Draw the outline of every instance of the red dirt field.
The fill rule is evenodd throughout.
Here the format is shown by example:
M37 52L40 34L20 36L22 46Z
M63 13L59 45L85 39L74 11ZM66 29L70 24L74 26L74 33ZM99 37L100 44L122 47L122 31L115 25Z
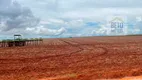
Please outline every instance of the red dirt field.
M43 43L44 44L42 44L38 46L32 46L5 48L0 48L0 80L100 80L111 80L109 79L117 80L115 79L124 80L134 80L134 78L126 78L124 77L138 76L137 78L138 80L142 80L142 76L141 78L142 72L142 36L122 36L118 37L95 37L77 38L73 38L49 39L45 39Z

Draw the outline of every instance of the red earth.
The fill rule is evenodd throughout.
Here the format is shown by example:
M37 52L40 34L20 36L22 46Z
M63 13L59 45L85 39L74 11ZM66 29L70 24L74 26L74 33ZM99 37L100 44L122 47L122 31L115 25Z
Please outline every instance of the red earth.
M9 47L5 48L0 48L0 80L97 80L101 79L104 80L109 79L107 80L113 79L130 80L123 77L132 76L138 76L137 78L141 78L139 76L142 75L142 36L118 36L116 37L98 37L70 38L48 39L44 39L43 43L41 45L35 46L14 47L10 48ZM142 80L142 78L138 80Z

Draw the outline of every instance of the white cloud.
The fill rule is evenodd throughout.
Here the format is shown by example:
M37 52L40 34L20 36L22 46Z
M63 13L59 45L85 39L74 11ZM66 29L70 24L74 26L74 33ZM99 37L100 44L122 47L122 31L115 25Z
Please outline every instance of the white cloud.
M107 35L108 33L107 32L109 31L109 27L104 25L100 25L100 28L93 30L92 30L91 34L94 35Z
M74 7L79 8L90 8L92 7L95 8L93 7L98 8L102 8L113 7L142 7L142 6L141 6L142 2L141 0L98 0L100 1L96 0L60 0L62 4L63 9L64 8L68 7L66 8L73 8L71 7L76 8Z
M142 16L142 0L98 0L100 1L94 0L16 0L16 2L15 3L10 0L0 0L0 15L2 14L4 16L9 16L7 17L9 18L5 17L4 18L0 16L0 27L1 31L3 30L8 31L8 33L20 32L25 34L26 33L35 33L35 35L45 35L49 36L54 35L59 35L65 33L67 33L63 35L79 36L88 35L90 35L92 29L92 34L96 34L100 35L107 34L106 30L108 30L106 22L107 17L110 16L125 16L129 18L127 24L131 23L135 26L137 30L133 31L133 33L142 31L140 18L136 20L139 22L136 22L135 17L136 16ZM96 22L100 25L89 26L85 24L88 22ZM21 13L23 13L24 16L21 16ZM7 23L9 23L10 28L7 24ZM14 17L13 16L19 16L17 17L12 18ZM0 33L4 34L4 31ZM40 20L37 18L39 16ZM6 14L6 15L3 14L7 13Z
M137 16L136 19L137 22L141 22L142 20L142 16Z
M1 30L6 31L8 31L14 29L22 28L24 29L26 27L33 27L37 25L39 21L40 20L33 15L31 10L29 9L31 8L26 7L22 7L17 1L7 0L0 0L0 25L3 25L1 29Z
M41 27L29 28L28 28L25 30L32 32L34 34L48 36L55 36L63 34L63 33L67 30L63 27L57 30L53 29L49 29L43 26L39 26Z
M48 19L49 22L54 23L60 24L64 24L64 21L60 19Z

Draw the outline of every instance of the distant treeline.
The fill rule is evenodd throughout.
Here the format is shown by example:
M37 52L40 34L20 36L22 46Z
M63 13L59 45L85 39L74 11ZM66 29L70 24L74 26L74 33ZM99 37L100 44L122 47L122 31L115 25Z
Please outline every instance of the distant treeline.
M125 35L128 36L142 36L142 34L131 34L129 35Z

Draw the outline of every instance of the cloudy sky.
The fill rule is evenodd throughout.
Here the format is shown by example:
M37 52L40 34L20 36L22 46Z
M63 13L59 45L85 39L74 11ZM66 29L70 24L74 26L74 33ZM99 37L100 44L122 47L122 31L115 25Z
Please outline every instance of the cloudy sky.
M124 26L125 28L122 34L122 35L131 34L142 34L142 5L142 0L0 0L0 38L2 38L6 36L9 37L13 35L14 34L21 34L27 37L71 37L88 36L92 36L113 35L119 35L116 33L108 33L109 30L110 32L110 28L109 21L113 20L113 18L118 17L122 19L123 19Z

